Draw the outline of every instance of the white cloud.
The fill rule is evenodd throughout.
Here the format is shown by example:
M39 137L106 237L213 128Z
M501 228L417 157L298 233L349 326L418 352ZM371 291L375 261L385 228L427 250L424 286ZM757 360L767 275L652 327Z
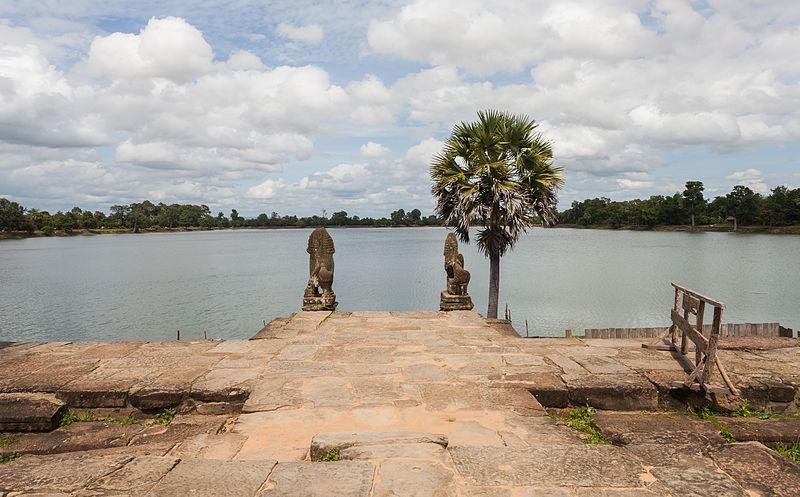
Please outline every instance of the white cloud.
M370 158L379 157L387 155L390 151L390 149L381 144L370 141L360 147L360 152L361 156Z
M277 34L290 40L307 44L317 44L321 42L323 38L323 30L319 25L313 24L300 26L287 22L281 22L276 29Z
M740 185L748 187L754 191L760 193L768 193L770 189L766 186L764 175L759 169L749 168L743 171L737 171L728 176L727 179L735 181L737 185Z
M152 77L162 77L180 81L185 81L209 72L212 67L213 54L210 46L205 40L201 32L181 18L169 17L161 19L152 18L138 35L127 33L113 33L107 36L95 38L91 45L85 65L90 74L115 78Z

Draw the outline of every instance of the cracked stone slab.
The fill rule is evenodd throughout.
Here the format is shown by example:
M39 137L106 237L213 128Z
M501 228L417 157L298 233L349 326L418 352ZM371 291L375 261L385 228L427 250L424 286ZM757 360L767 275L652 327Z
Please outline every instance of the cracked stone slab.
M319 433L312 438L310 449L311 460L318 460L323 454L332 450L342 450L352 447L359 447L385 445L410 444L436 444L446 449L448 442L447 437L441 434L418 432L392 431L369 431L367 432L327 432Z
M137 425L115 424L99 422L81 422L62 427L48 433L41 433L19 434L9 443L0 448L0 453L7 455L16 452L27 454L52 454L92 450L126 446L134 436L144 430L145 426Z
M6 393L0 395L0 431L49 431L57 427L61 415L65 409L65 404L53 395L36 393Z
M448 449L460 475L472 483L491 486L536 486L637 487L642 485L640 478L644 471L637 459L621 448L612 446L565 445L559 446L519 448L470 446L452 447Z
M336 462L298 462L278 463L258 497L329 497L333 496L366 497L370 495L375 469L372 464L364 461L340 461Z
M234 495L251 496L255 495L267 479L275 466L276 461L227 461L192 459L183 459L157 483L146 495L156 497L171 496L218 497L224 495Z
M691 497L705 497L709 496L722 497L750 497L748 493L734 480L726 474L721 472L703 468L691 468L659 467L651 469L651 473L666 490L672 495Z
M599 412L594 416L594 424L607 439L619 444L654 444L658 443L675 445L686 444L697 444L706 445L710 443L720 444L724 442L717 429L709 422L684 415L661 413L639 413Z
M112 492L127 493L135 495L142 495L148 491L173 468L178 464L179 459L171 457L147 456L142 456L135 458L116 471L96 480L89 485L89 490L103 491L104 495Z
M341 459L346 460L365 460L399 458L424 459L432 459L441 456L445 450L441 445L433 443L415 443L409 444L372 445L366 446L354 446L341 450L340 455Z
M725 418L721 420L730 430L735 440L740 441L758 441L769 444L778 442L793 443L800 440L800 419L768 419L764 420L756 418Z
M598 374L596 375L568 375L564 377L569 393L571 403L575 405L589 405L601 409L625 411L652 410L658 408L658 392L655 386L643 376L636 374Z
M797 496L800 491L800 466L789 459L780 455L757 442L746 442L726 445L712 455L718 466L732 477L743 487L753 495L772 495L778 497L784 497Z
M40 491L63 492L70 493L85 487L97 480L120 468L133 458L129 456L95 457L82 456L24 456L16 460L3 464L0 470L0 492L5 491L11 492L16 491L27 492Z
M453 472L440 464L430 461L388 460L381 463L377 474L373 497L391 497L405 495L419 497L455 497L457 493Z

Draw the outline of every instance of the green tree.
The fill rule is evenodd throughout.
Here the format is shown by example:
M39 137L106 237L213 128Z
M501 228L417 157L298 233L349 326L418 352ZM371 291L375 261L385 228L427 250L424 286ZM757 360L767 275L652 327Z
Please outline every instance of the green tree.
M421 220L421 211L415 208L406 215L407 224L415 225L419 225Z
M731 192L726 195L727 203L727 215L735 217L739 225L753 225L760 214L761 196L746 186L740 185L736 185Z
M691 218L691 225L693 229L695 226L695 212L705 204L705 200L703 195L704 187L703 183L699 181L687 181L685 185L685 189L682 194L684 202L690 212Z
M535 131L538 123L526 116L490 110L478 112L478 121L457 123L440 153L434 157L431 169L433 183L432 192L437 201L436 210L442 217L446 226L452 226L465 244L470 241L470 226L478 225L477 246L490 259L489 296L487 318L497 318L500 272L500 259L529 227L534 226L539 218L550 225L556 220L557 189L563 184L562 170L554 165L551 144Z
M398 226L406 224L406 214L403 208L393 211L390 215L391 219L394 225Z
M25 208L16 202L11 201L5 198L0 198L0 230L4 231L9 230L22 230L25 228L26 222L24 214Z
M349 220L348 215L346 211L339 211L333 213L331 217L331 224L339 226L343 226L347 224Z

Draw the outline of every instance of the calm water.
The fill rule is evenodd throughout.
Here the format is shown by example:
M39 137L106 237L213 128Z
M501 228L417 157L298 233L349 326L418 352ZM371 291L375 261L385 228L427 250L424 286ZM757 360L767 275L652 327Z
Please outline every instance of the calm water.
M0 340L71 340L174 339L179 328L183 339L200 338L207 329L209 338L245 338L253 335L265 321L298 310L307 278L306 240L311 230L247 230L233 231L52 238L0 241ZM501 310L507 302L519 331L527 318L532 335L562 335L566 328L661 325L667 321L672 295L670 281L677 281L726 303L725 322L777 322L800 329L800 236L668 233L558 229L534 229L502 260ZM412 229L334 229L336 272L334 287L342 310L435 310L444 285L443 256L444 228ZM473 273L470 289L478 311L486 313L489 262L471 246L462 246L467 269Z

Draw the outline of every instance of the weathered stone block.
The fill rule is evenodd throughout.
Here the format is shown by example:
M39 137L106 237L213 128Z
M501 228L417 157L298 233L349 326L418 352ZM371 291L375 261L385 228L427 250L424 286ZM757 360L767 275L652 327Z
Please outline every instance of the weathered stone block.
M453 497L457 495L453 471L435 462L430 461L388 460L381 463L376 480L375 488L372 494L375 497L392 497L402 495L421 497Z
M255 495L276 465L276 461L223 461L192 459L184 459L161 479L150 491L147 495L156 497L171 496L217 497L224 495L237 495L250 496Z
M322 497L339 496L366 497L370 495L375 470L373 464L363 461L341 461L337 462L305 462L281 463L276 466L259 497Z
M129 401L131 405L143 411L150 411L177 407L188 395L188 385L184 388L170 388L146 387L133 392L129 397Z
M472 446L452 447L448 449L460 475L472 483L491 486L570 486L593 487L638 487L642 485L640 475L643 470L638 460L623 448L610 446L564 445L545 447L534 447L515 449L507 447Z
M131 460L131 456L90 457L86 456L24 456L19 459L3 464L0 474L0 491L42 492L46 491L70 493L85 487L94 481L118 469Z
M749 497L747 492L734 480L727 474L704 468L691 468L659 467L651 470L651 474L655 476L660 484L673 496L705 496L726 497Z
M730 475L746 490L752 495L769 495L779 497L796 497L800 488L800 466L789 459L780 455L757 442L749 442L725 445L711 455L721 469Z
M65 404L50 394L28 393L9 393L0 395L0 431L49 431L58 426L59 419L65 408Z
M359 447L379 445L432 443L446 448L449 440L444 435L432 433L393 431L375 431L373 432L326 432L315 435L311 441L310 454L313 461L319 460L322 455L332 450L342 450L352 447Z
M756 418L744 418L732 417L721 420L730 430L736 441L758 441L767 444L779 442L793 443L800 440L800 419L770 419L764 420Z
M680 444L692 444L707 445L711 443L719 444L725 442L719 434L719 430L709 422L678 414L654 413L626 413L604 412L600 411L594 416L594 424L607 439L619 444L643 444L647 443Z
M604 374L597 375L577 375L564 377L569 393L570 402L575 405L588 405L600 409L626 411L655 409L658 405L658 393L654 385L645 378L637 374L628 375Z

